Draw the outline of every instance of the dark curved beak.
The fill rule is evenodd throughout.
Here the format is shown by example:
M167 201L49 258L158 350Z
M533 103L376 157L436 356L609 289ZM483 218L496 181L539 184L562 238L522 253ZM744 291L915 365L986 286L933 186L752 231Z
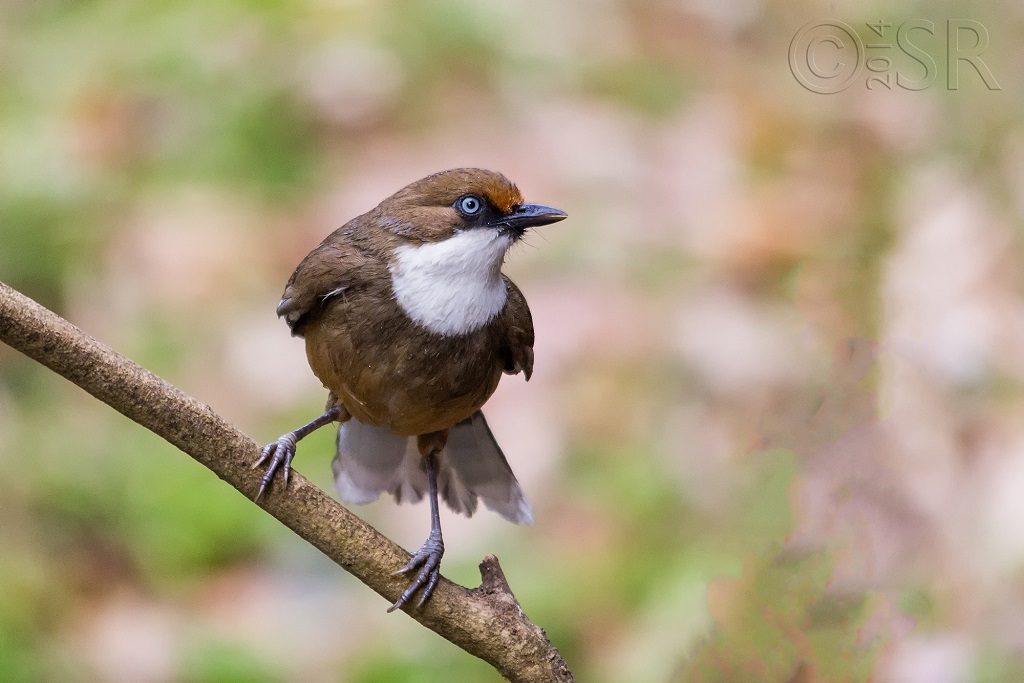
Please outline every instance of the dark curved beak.
M513 233L516 237L521 236L526 229L549 224L557 222L567 218L567 214L559 209L539 204L523 204L516 207L514 211L495 220L493 224L497 227Z

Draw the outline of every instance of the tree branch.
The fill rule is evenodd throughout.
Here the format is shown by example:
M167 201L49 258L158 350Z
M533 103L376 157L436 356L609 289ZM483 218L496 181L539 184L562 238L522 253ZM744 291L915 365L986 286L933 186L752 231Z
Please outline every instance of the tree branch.
M89 336L64 319L0 281L0 340L73 382L119 412L183 450L252 501L258 487L259 473L250 467L258 455L258 445L202 403ZM496 558L488 555L481 564L482 586L469 590L442 578L425 607L402 609L415 620L471 654L485 660L511 681L528 683L574 680L561 655L552 645L542 630L528 619L511 592ZM294 472L286 495L272 494L263 500L264 509L388 601L395 602L408 579L391 575L409 559L409 554L300 475Z

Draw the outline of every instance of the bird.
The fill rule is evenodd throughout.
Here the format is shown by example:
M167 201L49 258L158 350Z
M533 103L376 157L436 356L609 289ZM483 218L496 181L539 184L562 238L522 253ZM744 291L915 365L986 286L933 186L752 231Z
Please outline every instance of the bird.
M419 590L418 609L430 598L438 582L444 548L439 511L439 495L453 511L471 516L479 502L513 523L533 523L531 509L481 410L504 374L532 377L534 330L529 306L521 290L501 270L507 253L529 229L561 221L568 214L550 206L525 202L518 188L501 173L477 168L459 168L436 173L411 183L330 234L300 262L288 280L276 312L288 325L293 336L304 338L309 367L328 392L324 413L263 447L253 467L264 467L256 500L266 493L281 470L285 493L298 441L330 423L339 423L332 466L337 494L344 503L366 504L388 491L398 503L419 501L426 493L430 508L430 535L396 575L415 574L388 612L405 607Z

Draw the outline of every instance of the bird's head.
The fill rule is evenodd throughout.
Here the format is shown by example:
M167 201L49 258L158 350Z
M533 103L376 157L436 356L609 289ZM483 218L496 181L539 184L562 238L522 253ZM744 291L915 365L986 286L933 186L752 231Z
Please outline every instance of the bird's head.
M565 212L543 205L525 203L517 187L499 173L478 169L456 169L434 174L409 185L382 202L370 215L373 223L390 235L387 257L396 299L410 317L428 329L441 335L462 334L478 328L496 315L506 303L506 287L501 278L501 268L506 252L530 228L566 219Z
M509 246L522 237L527 229L556 222L566 218L565 212L544 205L525 203L519 189L500 173L476 168L461 168L436 173L410 184L382 202L377 208L377 225L410 243L440 242L464 233L479 232L481 242L486 235Z

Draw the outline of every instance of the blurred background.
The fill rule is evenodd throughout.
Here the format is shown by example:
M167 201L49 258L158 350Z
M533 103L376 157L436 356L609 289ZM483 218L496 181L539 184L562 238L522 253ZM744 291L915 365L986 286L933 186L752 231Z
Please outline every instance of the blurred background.
M241 1L7 0L0 2L0 277L200 399L263 443L320 413L325 395L274 309L293 266L326 234L415 178L469 164L504 171L530 199L564 208L571 220L535 232L510 255L507 269L531 302L537 330L535 378L506 378L485 411L536 511L533 527L513 527L485 510L469 521L445 512L445 576L475 586L482 555L496 552L525 611L547 631L581 681L897 681L929 683L1024 680L1024 146L1022 99L1024 12L1018 3L771 3L763 1L385 2L350 0ZM490 668L413 623L192 460L6 346L0 350L0 681L498 681ZM356 511L408 549L417 548L429 527L426 505L397 507L388 499ZM297 469L329 489L333 434L325 429L301 444Z

